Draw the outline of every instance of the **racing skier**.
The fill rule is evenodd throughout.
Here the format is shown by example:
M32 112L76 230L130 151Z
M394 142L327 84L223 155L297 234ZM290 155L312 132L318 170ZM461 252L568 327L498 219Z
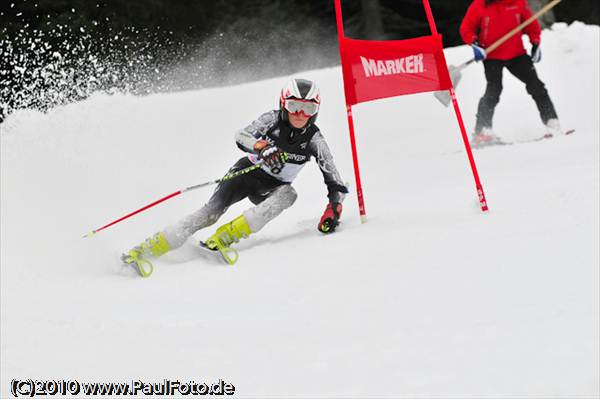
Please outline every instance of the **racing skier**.
M342 211L342 202L348 190L338 172L326 140L315 123L321 103L319 90L314 82L304 79L292 79L281 91L279 109L266 112L248 126L235 134L236 145L248 154L236 162L228 173L233 173L260 163L260 167L234 178L220 183L207 203L200 209L152 236L122 255L123 262L134 267L143 276L148 276L153 268L148 258L160 256L183 245L186 240L199 230L212 225L223 215L232 204L247 198L255 205L231 221L221 226L202 245L211 250L219 251L228 263L235 264L239 255L230 245L259 231L267 224L295 202L297 194L291 184L308 161L314 156L320 168L328 191L328 203L317 227L323 233L331 233L337 228Z

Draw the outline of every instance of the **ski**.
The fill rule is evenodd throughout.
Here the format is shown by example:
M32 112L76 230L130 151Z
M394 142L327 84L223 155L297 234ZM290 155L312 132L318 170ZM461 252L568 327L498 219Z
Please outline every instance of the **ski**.
M543 136L534 138L533 139L514 141L509 144L519 144L537 142L551 139L555 136L553 135L548 133L544 135ZM564 135L570 135L574 133L576 129L570 129L563 132Z
M121 260L125 266L131 266L136 273L145 278L150 276L153 271L153 267L152 263L142 258L135 259L128 254L121 254Z
M498 146L510 146L520 144L524 144L538 142L551 139L555 136L549 134L545 134L545 135L531 139L522 140L514 141L509 141L497 140L491 143L479 144L471 143L471 149L478 150ZM569 129L565 131L560 135L570 135L574 133L576 129ZM453 152L443 153L446 155L461 153L464 150L451 151Z
M474 149L480 149L490 147L500 146L507 145L511 145L515 143L511 142L508 142L500 140L495 140L495 141L487 143L483 143L475 144L476 143L471 144L471 148Z
M239 257L238 251L230 247L224 247L220 249L218 248L210 248L204 241L200 241L199 246L206 251L213 254L220 254L220 256L226 263L230 265L234 265L237 261Z
M554 136L551 134L544 134L543 136L537 137L530 139L511 141L496 140L492 142L488 143L476 144L471 144L471 149L480 149L489 147L510 145L531 143L536 142L552 139ZM574 133L576 129L571 129L564 131L563 135L570 135Z

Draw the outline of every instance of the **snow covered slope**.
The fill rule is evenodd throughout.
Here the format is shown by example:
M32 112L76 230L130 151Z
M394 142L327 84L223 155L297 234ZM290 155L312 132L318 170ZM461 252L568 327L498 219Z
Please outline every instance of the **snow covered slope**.
M233 132L277 104L278 90L287 77L226 88L142 97L100 95L48 112L19 111L8 118L1 130L1 397L8 397L12 378L112 381L177 379L213 382L221 378L235 385L238 397L301 397L414 396L429 397L587 397L599 395L599 154L599 27L558 24L543 33L544 58L538 69L550 92L564 127L577 129L575 135L534 143L484 149L474 152L491 211L481 214L453 110L442 107L430 93L358 105L354 113L369 223L360 225L355 195L347 196L340 232L324 237L315 228L326 203L326 191L316 164L307 166L294 185L300 196L295 205L257 234L239 244L240 260L233 268L217 262L196 247L196 239L156 262L152 278L141 279L119 264L119 253L201 206L211 193L209 188L184 194L85 240L85 233L176 190L221 176L242 154L233 143ZM318 120L346 180L354 182L339 67L303 73L320 84L324 103ZM495 117L495 131L507 140L524 140L545 133L533 103L521 83L506 72L502 98ZM468 130L473 128L475 108L484 86L482 65L475 65L466 70L457 92ZM448 63L457 64L469 58L470 49L461 47L447 50ZM230 221L251 204L245 201L231 208L220 222ZM212 234L213 228L195 235L198 240Z

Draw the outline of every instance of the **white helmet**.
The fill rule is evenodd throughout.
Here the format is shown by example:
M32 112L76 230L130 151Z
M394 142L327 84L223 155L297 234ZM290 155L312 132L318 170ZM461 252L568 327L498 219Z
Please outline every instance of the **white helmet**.
M320 97L320 92L316 84L310 80L302 79L291 79L281 91L280 102L280 107L282 119L287 122L289 112L293 113L297 113L301 112L310 117L308 121L307 126L314 123L318 114L321 100Z

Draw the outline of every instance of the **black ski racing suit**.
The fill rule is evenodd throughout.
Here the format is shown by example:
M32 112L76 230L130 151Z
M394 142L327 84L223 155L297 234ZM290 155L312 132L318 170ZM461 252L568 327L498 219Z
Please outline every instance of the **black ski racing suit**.
M223 213L233 204L247 198L256 206L245 211L244 214L252 231L256 232L295 202L297 195L291 184L308 161L314 157L322 173L328 192L328 198L331 203L342 202L347 190L334 163L332 155L324 137L317 126L313 124L303 129L292 128L288 122L282 121L280 110L274 110L263 114L248 126L236 133L235 138L238 147L249 154L236 162L228 173L243 169L258 162L258 156L254 150L254 144L259 140L266 140L288 153L288 160L279 173L275 174L265 164L255 170L219 184L212 196L204 207L175 224L166 228L163 233L173 249L179 247L195 232L216 222Z

